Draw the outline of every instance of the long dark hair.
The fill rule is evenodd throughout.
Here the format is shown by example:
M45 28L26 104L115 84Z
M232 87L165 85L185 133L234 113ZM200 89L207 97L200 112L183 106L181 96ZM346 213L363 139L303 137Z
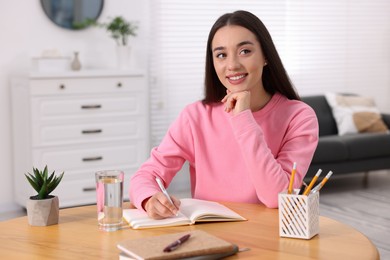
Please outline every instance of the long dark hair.
M207 104L211 103L218 102L226 95L226 89L218 78L214 67L212 51L212 41L216 32L221 28L227 25L236 25L246 28L254 34L259 42L267 63L263 70L262 81L266 92L272 94L278 92L290 99L300 100L299 96L295 90L291 82L283 65L269 33L265 26L258 17L251 13L246 11L239 10L232 13L227 13L221 16L214 24L209 33L206 52L205 79L205 97L202 101Z

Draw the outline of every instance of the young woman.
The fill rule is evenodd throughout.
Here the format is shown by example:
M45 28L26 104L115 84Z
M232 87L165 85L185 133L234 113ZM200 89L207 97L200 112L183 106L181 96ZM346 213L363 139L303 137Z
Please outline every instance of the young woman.
M137 208L146 210L149 216L156 219L169 217L177 213L181 202L172 196L173 205L161 191L154 178L159 177L168 186L185 161L189 161L192 197L200 199L219 201L229 201L251 203L262 203L269 207L275 208L278 204L278 193L288 188L293 163L297 161L297 170L294 180L294 188L299 187L310 163L318 142L318 123L314 111L307 105L300 101L283 66L269 33L261 21L254 15L246 11L238 11L222 15L215 23L209 34L206 53L205 94L204 100L188 105L170 127L160 145L152 150L150 158L145 162L131 179L130 190L130 199Z

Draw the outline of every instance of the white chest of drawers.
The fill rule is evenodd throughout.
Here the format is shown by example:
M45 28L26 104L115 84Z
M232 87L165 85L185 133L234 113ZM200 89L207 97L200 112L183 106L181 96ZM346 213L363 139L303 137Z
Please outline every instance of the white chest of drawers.
M28 197L36 194L27 181L24 174L32 171L32 167L37 167L41 169L47 164L50 172L54 170L58 173L65 171L64 179L52 194L60 197L60 207L65 207L88 204L96 202L94 173L99 170L110 169L120 169L125 171L124 196L128 199L129 178L147 158L150 150L149 135L148 89L144 73L140 72L106 71L84 71L53 74L34 74L12 78L12 94L14 157L14 186L16 202L24 207Z

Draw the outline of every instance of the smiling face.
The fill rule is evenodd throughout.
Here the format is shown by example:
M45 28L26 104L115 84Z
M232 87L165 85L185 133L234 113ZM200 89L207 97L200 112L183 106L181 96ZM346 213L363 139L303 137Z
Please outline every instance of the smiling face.
M222 84L231 92L245 91L246 90L251 92L253 97L262 97L265 93L262 82L262 77L263 67L266 65L264 56L259 42L254 34L244 27L233 25L228 25L221 28L216 32L212 41L212 51L214 67L217 75Z

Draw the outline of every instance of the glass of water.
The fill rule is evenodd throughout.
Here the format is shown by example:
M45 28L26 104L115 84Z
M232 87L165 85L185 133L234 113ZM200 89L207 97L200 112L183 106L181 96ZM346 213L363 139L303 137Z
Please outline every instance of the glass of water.
M122 224L123 208L123 187L124 175L123 171L117 170L107 170L103 171L95 172L96 183L97 205L98 224L100 229L106 231L114 231L120 229Z

